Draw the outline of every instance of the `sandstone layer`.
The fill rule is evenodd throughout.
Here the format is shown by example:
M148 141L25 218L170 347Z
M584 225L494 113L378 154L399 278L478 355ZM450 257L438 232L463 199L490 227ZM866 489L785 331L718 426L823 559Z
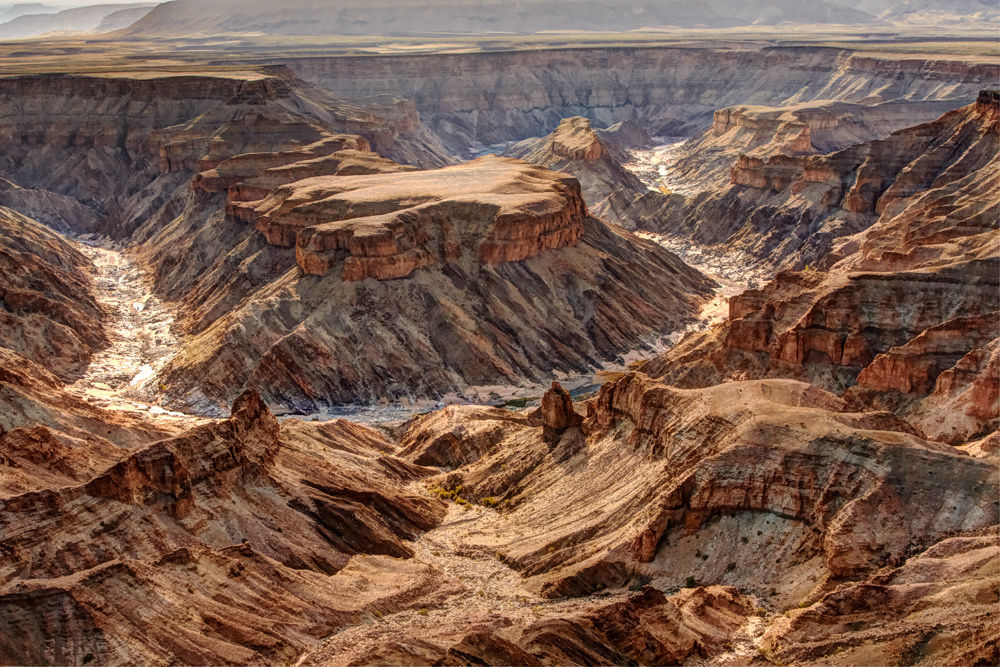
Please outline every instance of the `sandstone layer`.
M697 183L701 189L722 188L730 182L731 169L741 155L766 159L774 155L800 156L832 153L853 145L885 138L895 131L937 119L943 114L963 105L961 101L928 101L895 100L872 104L820 101L777 107L742 105L715 110L711 128L685 142L677 160L671 167L672 175Z
M347 423L279 425L256 394L247 393L235 403L230 420L197 427L183 435L140 446L98 464L99 469L61 482L51 479L45 489L4 494L0 516L3 549L0 564L0 655L12 664L125 663L248 664L292 659L321 637L377 608L386 613L406 607L442 588L440 573L420 564L397 560L413 555L406 542L437 524L443 515L442 503L401 489L421 471L391 456L391 445L375 433ZM36 459L41 468L59 469L59 458ZM44 452L36 442L29 451L40 457ZM368 588L377 575L378 591Z
M437 166L451 161L423 129L412 106L395 102L365 109L336 98L297 79L287 68L277 67L261 70L194 73L155 72L5 77L0 80L0 175L18 186L70 197L87 207L101 222L103 232L126 237L146 218L177 206L175 199L194 174L215 168L224 160L242 153L281 152L311 144L338 133L360 134L377 149L401 160ZM90 232L86 217L73 229ZM31 216L37 210L22 210ZM5 197L6 205L17 205Z
M834 589L838 581L870 573L883 565L901 562L908 554L954 531L975 531L998 523L993 497L998 481L993 464L918 437L907 424L888 413L854 413L845 401L812 386L791 381L736 382L698 390L675 389L632 372L606 386L588 406L587 419L549 444L543 422L516 423L495 412L493 430L483 428L487 416L455 407L417 421L403 437L404 450L427 464L465 464L436 478L440 487L456 489L467 499L493 498L505 516L480 528L470 540L501 553L532 589L548 597L578 596L640 580L664 587L684 585L686 578L773 592L780 604L791 604ZM458 439L447 451L467 451L464 459L429 459L427 446L449 432ZM919 512L898 512L902 506L920 508ZM476 429L455 428L465 422Z
M812 382L873 408L894 410L927 435L955 445L979 438L1000 426L1000 383L994 359L998 329L997 279L1000 253L997 127L1000 111L995 94L986 92L975 105L948 113L938 121L895 133L885 140L860 145L829 156L782 161L777 169L747 160L747 174L767 172L770 185L736 186L729 194L738 197L745 193L777 188L796 224L817 229L811 210L837 202L823 224L834 234L839 224L864 224L863 230L834 239L814 230L794 261L802 266L805 254L817 258L820 270L782 272L761 289L747 291L729 301L730 322L687 340L644 371L683 386L711 386L728 378L793 377ZM754 215L773 216L773 209L762 207ZM769 231L752 241L767 246L762 239L777 233ZM736 234L747 240L754 238L745 230ZM784 218L769 217L772 226Z

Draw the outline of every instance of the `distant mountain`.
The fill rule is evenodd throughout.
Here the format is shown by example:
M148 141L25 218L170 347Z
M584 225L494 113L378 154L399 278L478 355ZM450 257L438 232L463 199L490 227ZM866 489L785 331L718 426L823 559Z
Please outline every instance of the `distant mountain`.
M698 3L674 0L607 1L591 0L485 0L474 2L458 0L345 0L335 3L316 0L287 0L278 4L269 0L178 0L160 5L131 28L128 34L169 36L250 33L298 35L323 34L375 34L447 32L456 33L496 32L527 33L546 31L619 31L666 27L697 28L725 28L756 24L772 25L785 22L870 24L879 21L871 14L845 5L821 0L714 0Z
M0 23L4 23L20 16L28 14L51 14L59 12L60 8L39 3L22 3L18 4L0 4Z
M157 3L136 3L132 4L111 4L84 6L60 11L56 8L38 4L12 5L7 12L2 12L3 7L0 7L0 40L24 39L50 33L76 33L107 32L128 27L155 7Z
M996 22L1000 15L1000 3L996 0L838 0L843 4L853 9L866 12L892 23L922 23L929 24L936 23L975 22Z

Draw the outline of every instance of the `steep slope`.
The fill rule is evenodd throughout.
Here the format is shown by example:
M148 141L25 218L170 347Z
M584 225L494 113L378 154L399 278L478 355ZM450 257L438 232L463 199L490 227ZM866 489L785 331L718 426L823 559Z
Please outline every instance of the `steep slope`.
M763 159L742 154L730 171L731 186L683 199L675 198L647 218L650 229L690 239L702 246L742 250L766 268L776 270L833 265L840 258L857 252L857 238L881 239L881 252L865 251L865 255L883 256L889 244L927 245L930 253L937 243L926 235L911 238L901 230L909 217L928 218L924 224L949 227L940 240L957 235L975 236L996 229L991 209L996 199L990 194L998 157L998 108L996 92L984 91L975 103L947 113L935 121L897 131L885 139L862 143L827 155L809 156L773 155ZM952 211L962 219L947 216L946 211Z
M0 345L41 365L65 382L77 377L89 364L93 352L108 343L102 322L104 315L93 294L88 260L64 238L31 219L0 206Z
M195 338L156 380L174 404L211 412L243 385L257 387L268 400L308 411L327 404L414 396L435 398L473 386L545 380L553 370L584 371L674 330L696 313L712 284L665 251L588 216L578 181L512 159L486 158L459 166L421 172L377 173L390 165L373 163L375 174L318 176L286 184L286 175L303 173L290 165L229 187L227 219L198 217L208 195L191 196L188 213L145 244L149 263L159 267L161 289L187 295L186 319ZM219 253L203 265L182 253L204 234L203 256Z
M177 208L174 197L183 192L194 175L237 153L282 151L343 132L365 135L377 149L398 159L436 166L449 163L420 125L414 110L403 102L368 110L346 103L299 80L282 67L261 70L193 73L150 72L11 77L0 79L0 175L17 186L72 197L90 209L102 222L102 230L120 237L128 236L145 218Z
M995 464L917 437L902 421L885 413L855 413L843 401L810 385L786 380L729 383L705 389L683 390L660 384L637 372L604 385L580 426L567 426L553 443L544 436L545 421L516 421L499 410L454 407L416 420L403 436L403 452L412 460L456 468L428 481L470 500L489 498L501 513L467 536L469 545L502 553L504 562L520 573L527 588L548 597L578 596L640 580L662 589L683 585L686 579L744 587L787 607L834 590L840 581L866 575L954 532L982 530L998 523Z
M964 105L958 101L917 102L901 100L870 105L841 102L810 102L781 107L743 106L730 107L714 111L712 128L687 141L677 152L676 160L670 167L672 177L698 183L699 189L707 190L725 187L730 181L730 172L740 155L765 159L778 154L793 156L832 153L856 144L882 139L899 130L935 120L945 113Z

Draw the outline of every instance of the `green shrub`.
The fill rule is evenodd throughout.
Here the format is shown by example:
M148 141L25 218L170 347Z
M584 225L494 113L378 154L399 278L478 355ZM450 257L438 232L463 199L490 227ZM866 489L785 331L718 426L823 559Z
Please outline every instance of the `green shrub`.
M700 585L697 581L694 576L688 576L685 581L684 588L696 588Z

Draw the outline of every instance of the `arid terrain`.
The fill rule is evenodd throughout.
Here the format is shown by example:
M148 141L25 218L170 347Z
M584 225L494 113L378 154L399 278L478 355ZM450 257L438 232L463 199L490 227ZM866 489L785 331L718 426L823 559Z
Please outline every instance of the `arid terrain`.
M175 3L0 5L0 665L829 665L1000 665L1000 48L997 6L977 0L569 3L564 1L343 3L179 0Z

